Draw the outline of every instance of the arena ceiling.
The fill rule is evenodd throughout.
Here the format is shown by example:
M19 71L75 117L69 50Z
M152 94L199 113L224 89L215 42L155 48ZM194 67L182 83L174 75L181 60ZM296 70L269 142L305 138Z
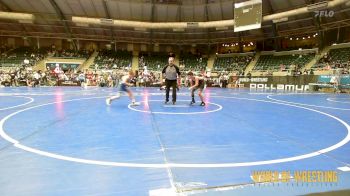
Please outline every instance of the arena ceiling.
M31 23L26 23L10 20L0 19L0 32L1 36L21 36L32 37L92 40L144 43L167 43L182 44L219 43L242 40L247 40L252 41L258 39L263 39L277 37L284 37L304 33L304 34L317 32L318 28L313 12L292 17L286 22L275 24L271 22L264 22L261 29L242 32L234 34L233 27L223 30L219 30L214 28L204 29L187 29L182 32L175 32L171 29L165 30L150 30L108 26L104 25L80 25L72 22L72 16L77 16L97 18L107 18L125 20L157 22L201 22L233 19L233 4L245 0L128 0L16 0L0 0L0 10L10 12L31 13L35 15L35 20ZM320 0L263 0L263 16L307 6L309 4L320 2ZM333 17L320 19L320 30L350 26L350 5L342 5L331 10L335 13Z

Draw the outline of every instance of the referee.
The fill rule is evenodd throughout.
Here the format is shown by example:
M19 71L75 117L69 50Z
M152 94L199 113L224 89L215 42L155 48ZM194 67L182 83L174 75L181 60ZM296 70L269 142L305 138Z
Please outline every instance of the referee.
M165 103L166 105L169 101L169 95L170 87L172 87L172 102L174 106L176 102L176 92L177 86L180 86L180 80L181 82L179 67L174 64L174 57L169 57L168 63L169 64L165 66L162 71L163 75L165 75L166 94L166 98Z

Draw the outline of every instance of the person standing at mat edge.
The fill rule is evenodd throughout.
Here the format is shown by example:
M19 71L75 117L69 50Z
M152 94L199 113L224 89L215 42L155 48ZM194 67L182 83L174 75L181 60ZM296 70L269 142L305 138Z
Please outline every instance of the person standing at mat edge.
M133 71L129 71L128 75L124 75L121 80L119 87L119 91L116 96L113 96L106 99L106 103L107 105L111 105L111 102L116 99L119 99L121 95L120 96L120 92L126 92L131 100L133 106L141 105L140 104L139 102L135 102L135 99L133 94L129 88L127 87L132 86L134 85L130 82L131 80L135 75Z
M166 98L165 103L166 105L169 101L169 95L170 87L172 87L172 102L174 106L176 102L176 89L181 85L180 82L181 81L179 67L174 64L174 57L169 57L168 64L163 68L162 72L165 77L166 93Z

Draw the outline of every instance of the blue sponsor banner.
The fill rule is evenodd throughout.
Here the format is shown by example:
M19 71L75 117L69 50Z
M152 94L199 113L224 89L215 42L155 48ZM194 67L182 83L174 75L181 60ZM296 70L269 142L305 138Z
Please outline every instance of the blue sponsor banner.
M333 76L331 75L321 75L323 76L319 76L318 81L320 83L330 83L330 81ZM346 84L350 84L350 76L348 75L344 76L341 76L341 79L340 84L344 85Z

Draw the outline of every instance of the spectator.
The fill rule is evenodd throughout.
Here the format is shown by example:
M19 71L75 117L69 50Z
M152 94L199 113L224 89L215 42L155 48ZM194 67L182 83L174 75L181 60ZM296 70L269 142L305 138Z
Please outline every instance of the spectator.
M38 72L34 72L33 77L33 87L39 86L40 84L41 74Z

